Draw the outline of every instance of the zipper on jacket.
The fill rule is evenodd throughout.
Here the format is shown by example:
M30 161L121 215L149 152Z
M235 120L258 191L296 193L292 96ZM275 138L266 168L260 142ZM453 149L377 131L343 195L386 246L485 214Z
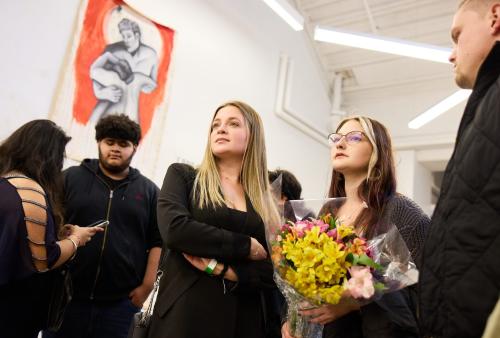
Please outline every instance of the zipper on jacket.
M102 261L103 254L106 242L108 229L107 225L104 230L104 236L100 251L100 252L97 269L96 273L95 278L91 292L90 299L93 300L94 298L94 294L98 278L100 274L101 265ZM110 211L112 202L113 194L113 190L110 189L110 193L108 203L106 215L106 220L110 221L109 220Z

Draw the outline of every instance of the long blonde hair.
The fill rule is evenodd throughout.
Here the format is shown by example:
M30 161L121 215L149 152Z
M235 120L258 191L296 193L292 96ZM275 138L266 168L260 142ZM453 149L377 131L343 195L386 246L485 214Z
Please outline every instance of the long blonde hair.
M220 110L225 107L230 106L236 107L242 114L245 120L249 136L246 149L243 158L239 179L255 210L265 222L274 222L277 214L270 190L268 176L265 141L264 136L263 125L259 115L254 109L247 104L239 101L230 101L223 104L217 108L212 118L212 122ZM208 134L208 139L203 160L198 169L194 184L193 198L196 205L200 208L214 207L215 208L225 206L225 201L221 191L221 183L219 174L216 163L216 159L211 149L210 137L212 130L212 124L211 122Z

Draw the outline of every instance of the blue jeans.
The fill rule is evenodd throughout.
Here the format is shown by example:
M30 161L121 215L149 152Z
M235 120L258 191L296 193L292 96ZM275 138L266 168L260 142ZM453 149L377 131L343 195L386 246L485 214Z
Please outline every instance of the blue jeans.
M133 317L140 309L133 305L128 298L123 300L113 301L72 301L66 310L63 323L59 331L55 333L44 331L42 338L127 338L128 331Z

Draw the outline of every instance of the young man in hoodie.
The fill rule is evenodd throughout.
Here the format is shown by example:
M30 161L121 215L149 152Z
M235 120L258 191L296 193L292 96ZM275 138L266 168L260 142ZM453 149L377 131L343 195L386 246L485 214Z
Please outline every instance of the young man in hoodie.
M74 291L73 299L66 311L62 327L53 337L61 337L125 338L134 314L139 311L151 290L156 276L162 243L157 224L156 209L158 189L154 183L130 166L141 136L140 126L125 115L109 115L98 122L95 129L99 155L99 159L86 159L78 166L71 167L65 171L65 209L66 223L85 226L100 220L106 220L110 222L101 233L79 251L72 264L71 269Z

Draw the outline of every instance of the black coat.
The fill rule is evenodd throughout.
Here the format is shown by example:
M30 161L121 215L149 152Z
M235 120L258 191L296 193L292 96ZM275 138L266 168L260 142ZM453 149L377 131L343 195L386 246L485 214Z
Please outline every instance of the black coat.
M481 337L487 319L498 299L500 291L500 98L500 43L498 41L480 68L477 79L460 124L454 152L447 166L443 180L441 194L432 219L432 224L424 247L423 264L420 276L420 312L422 328L427 334L436 337Z
M264 225L247 197L247 212L245 213L224 207L200 209L192 203L192 188L196 173L192 167L181 164L174 164L169 167L160 193L158 207L158 220L161 235L168 250L168 254L161 267L164 272L153 316L149 337L154 338L225 338L264 337L265 323L263 300L263 290L275 288L272 263L269 259L261 261L249 261L250 237L254 237L267 249ZM225 282L226 292L222 279L218 277L213 277L193 267L183 256L182 252L202 257L214 258L231 266L237 273L240 282L235 286Z

